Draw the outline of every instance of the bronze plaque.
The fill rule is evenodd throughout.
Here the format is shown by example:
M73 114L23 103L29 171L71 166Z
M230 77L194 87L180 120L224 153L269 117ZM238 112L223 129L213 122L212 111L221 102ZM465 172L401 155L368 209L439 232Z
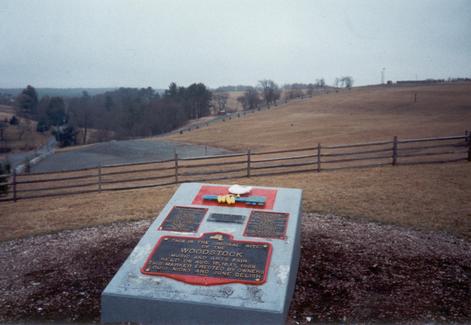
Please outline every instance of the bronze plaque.
M177 206L172 209L168 215L159 228L159 230L171 231L184 232L197 232L198 229L208 209L201 208L187 207L181 207Z
M288 222L289 213L285 213L271 212L255 210L251 213L243 236L256 237L270 238L277 239L285 239Z
M226 214L217 213L213 213L208 217L207 221L215 222L232 223L243 224L246 217L242 215Z
M145 274L163 276L192 284L203 285L212 285L230 283L263 284L266 280L272 249L271 243L232 240L231 234L219 233L205 233L200 238L188 237L162 236L140 271Z

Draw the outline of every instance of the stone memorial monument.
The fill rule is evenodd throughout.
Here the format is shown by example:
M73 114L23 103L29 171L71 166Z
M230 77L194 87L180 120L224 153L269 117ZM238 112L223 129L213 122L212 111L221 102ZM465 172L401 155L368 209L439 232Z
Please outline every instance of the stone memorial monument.
M286 320L290 303L294 290L300 254L301 203L302 191L298 189L255 187L247 188L196 183L182 184L155 220L127 259L102 293L101 306L103 323L133 322L143 324L283 324Z

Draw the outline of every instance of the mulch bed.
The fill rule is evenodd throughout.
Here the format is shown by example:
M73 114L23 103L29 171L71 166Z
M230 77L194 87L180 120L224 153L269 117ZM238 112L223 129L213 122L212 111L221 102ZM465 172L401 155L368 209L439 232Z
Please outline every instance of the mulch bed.
M471 242L441 233L415 231L396 226L354 221L339 217L313 214L305 214L303 223L302 254L296 287L288 322L292 324L335 322L471 322ZM146 221L128 222L39 236L0 243L0 322L35 321L98 322L100 314L100 294L151 223Z

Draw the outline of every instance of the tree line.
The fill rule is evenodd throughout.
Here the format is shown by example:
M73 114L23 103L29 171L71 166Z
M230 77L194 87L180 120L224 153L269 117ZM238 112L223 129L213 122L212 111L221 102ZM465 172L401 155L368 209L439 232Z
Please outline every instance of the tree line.
M269 109L271 105L277 105L278 100L282 99L282 93L284 102L289 100L306 96L312 97L316 90L323 90L326 86L324 78L317 79L315 83L308 83L310 84L300 83L286 84L281 87L272 80L265 79L260 81L256 87L248 86L244 86L244 93L236 99L240 103L244 110L250 110L257 109L262 104L266 105ZM243 86L237 86L239 89ZM230 88L227 86L223 88Z
M37 121L37 131L44 132L52 128L59 141L65 133L67 140L65 144L73 144L77 142L86 143L90 129L96 129L99 137L98 142L111 138L117 139L135 137L150 136L170 131L183 125L190 119L203 117L209 115L212 96L211 92L203 83L195 83L187 87L178 86L173 82L166 91L162 94L149 87L140 89L132 88L121 88L101 94L90 96L85 90L81 96L65 99L56 96L52 97L44 96L40 100L34 87L28 86L19 94L16 100L17 113L21 116L29 118ZM82 129L81 138L77 138L79 128Z
M316 90L323 90L327 85L322 77L314 83L305 84L301 83L288 84L281 87L271 79L260 80L256 86L246 86L242 85L221 87L212 92L202 83L194 83L187 87L179 86L175 83L171 83L166 91L159 92L150 87L146 88L121 88L92 96L85 90L80 97L65 98L58 96L44 96L39 99L36 89L29 85L16 97L17 115L37 121L37 131L45 132L51 129L58 140L64 145L69 145L79 143L86 144L90 136L90 129L94 129L94 141L103 141L111 139L119 139L150 136L168 132L182 126L190 119L196 119L210 115L213 106L216 112L225 113L229 96L226 90L237 90L243 93L236 99L245 110L252 110L264 105L269 108L273 105L277 105L282 96L285 101L296 98L313 95ZM349 87L353 86L353 78L349 77L336 78L336 86Z

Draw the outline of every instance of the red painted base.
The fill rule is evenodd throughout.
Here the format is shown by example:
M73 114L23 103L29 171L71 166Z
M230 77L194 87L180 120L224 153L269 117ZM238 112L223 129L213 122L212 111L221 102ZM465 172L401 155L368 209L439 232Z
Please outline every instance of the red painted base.
M249 206L244 203L237 202L233 205L229 205L208 200L203 200L203 195L224 195L229 194L228 190L230 186L213 186L203 185L191 204L196 205L217 206L236 207L243 207L254 208L254 206ZM266 202L264 206L256 206L256 209L273 209L274 204L276 198L277 190L273 189L269 189L253 188L251 192L245 196L262 196L266 198Z

